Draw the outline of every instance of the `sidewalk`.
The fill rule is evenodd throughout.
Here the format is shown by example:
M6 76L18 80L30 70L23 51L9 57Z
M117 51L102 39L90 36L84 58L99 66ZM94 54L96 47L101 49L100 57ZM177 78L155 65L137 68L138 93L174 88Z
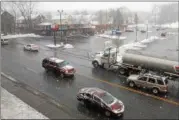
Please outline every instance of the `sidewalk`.
M42 93L34 93L26 86L25 88L24 85L21 83L15 83L15 82L8 79L2 75L1 76L1 85L2 89L1 94L1 118L4 119L73 119L70 114L61 107L54 103L53 102L55 101L49 101L49 99L41 94Z
M31 119L48 119L47 117L37 111L33 108L29 106L29 105L25 103L21 100L3 88L1 88L1 119L28 119L26 118Z

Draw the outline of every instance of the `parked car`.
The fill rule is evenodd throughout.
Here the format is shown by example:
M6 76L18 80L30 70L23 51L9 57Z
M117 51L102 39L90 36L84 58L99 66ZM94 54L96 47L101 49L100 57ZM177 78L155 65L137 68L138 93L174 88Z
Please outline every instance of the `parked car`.
M141 30L141 33L146 33L146 30Z
M33 51L37 51L38 53L39 49L39 46L38 46L34 44L28 44L24 46L24 50Z
M159 92L166 93L168 92L168 82L167 77L157 76L159 75L153 75L148 73L144 73L146 74L136 75L134 74L129 76L127 79L127 82L130 87L136 87L134 86L139 87L145 88L151 90L153 90L151 91L155 94L161 93Z
M109 117L112 116L120 117L121 116L122 118L124 111L125 108L123 102L119 100L113 96L109 93L101 89L97 88L83 88L81 89L80 89L77 95L77 100L81 102L83 105L87 104L94 105L95 107L96 109L96 107L100 108L101 111L105 113L105 115Z
M161 35L161 37L165 37L167 33L168 32L162 32Z
M74 76L74 75L76 71L67 61L59 59L60 58L51 57L49 58L44 58L42 62L42 67L43 67L47 70L53 71L55 74L60 75L61 78L64 78L66 76Z
M127 32L133 32L135 31L131 28L128 28L124 31Z
M1 45L7 45L9 43L8 40L9 39L1 39Z

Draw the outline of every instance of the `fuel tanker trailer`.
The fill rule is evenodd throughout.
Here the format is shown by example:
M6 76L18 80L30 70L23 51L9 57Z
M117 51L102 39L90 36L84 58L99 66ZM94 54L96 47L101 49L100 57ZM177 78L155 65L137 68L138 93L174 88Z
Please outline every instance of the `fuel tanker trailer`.
M179 62L168 60L152 57L141 55L128 53L124 53L122 57L122 61L121 62L118 70L120 74L125 74L130 75L132 73L139 73L143 71L150 71L154 72L163 76L166 76L170 78L171 79L179 78Z

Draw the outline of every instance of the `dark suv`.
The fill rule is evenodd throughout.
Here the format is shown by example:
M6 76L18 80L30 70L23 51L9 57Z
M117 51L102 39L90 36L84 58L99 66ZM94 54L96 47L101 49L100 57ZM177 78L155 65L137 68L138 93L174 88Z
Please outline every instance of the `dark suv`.
M42 63L42 67L43 67L47 70L53 71L54 73L58 75L59 74L61 78L65 77L66 76L74 76L74 75L76 71L77 70L73 69L75 68L70 65L69 64L67 61L52 57L51 58L47 58L43 59Z

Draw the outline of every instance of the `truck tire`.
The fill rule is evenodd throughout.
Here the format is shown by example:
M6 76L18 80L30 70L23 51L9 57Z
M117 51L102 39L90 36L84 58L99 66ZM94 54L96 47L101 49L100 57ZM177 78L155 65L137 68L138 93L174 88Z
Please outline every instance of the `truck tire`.
M120 70L119 68L119 74L124 75L125 73L125 69L121 68Z
M98 68L99 67L99 63L97 61L93 61L92 63L94 68Z

